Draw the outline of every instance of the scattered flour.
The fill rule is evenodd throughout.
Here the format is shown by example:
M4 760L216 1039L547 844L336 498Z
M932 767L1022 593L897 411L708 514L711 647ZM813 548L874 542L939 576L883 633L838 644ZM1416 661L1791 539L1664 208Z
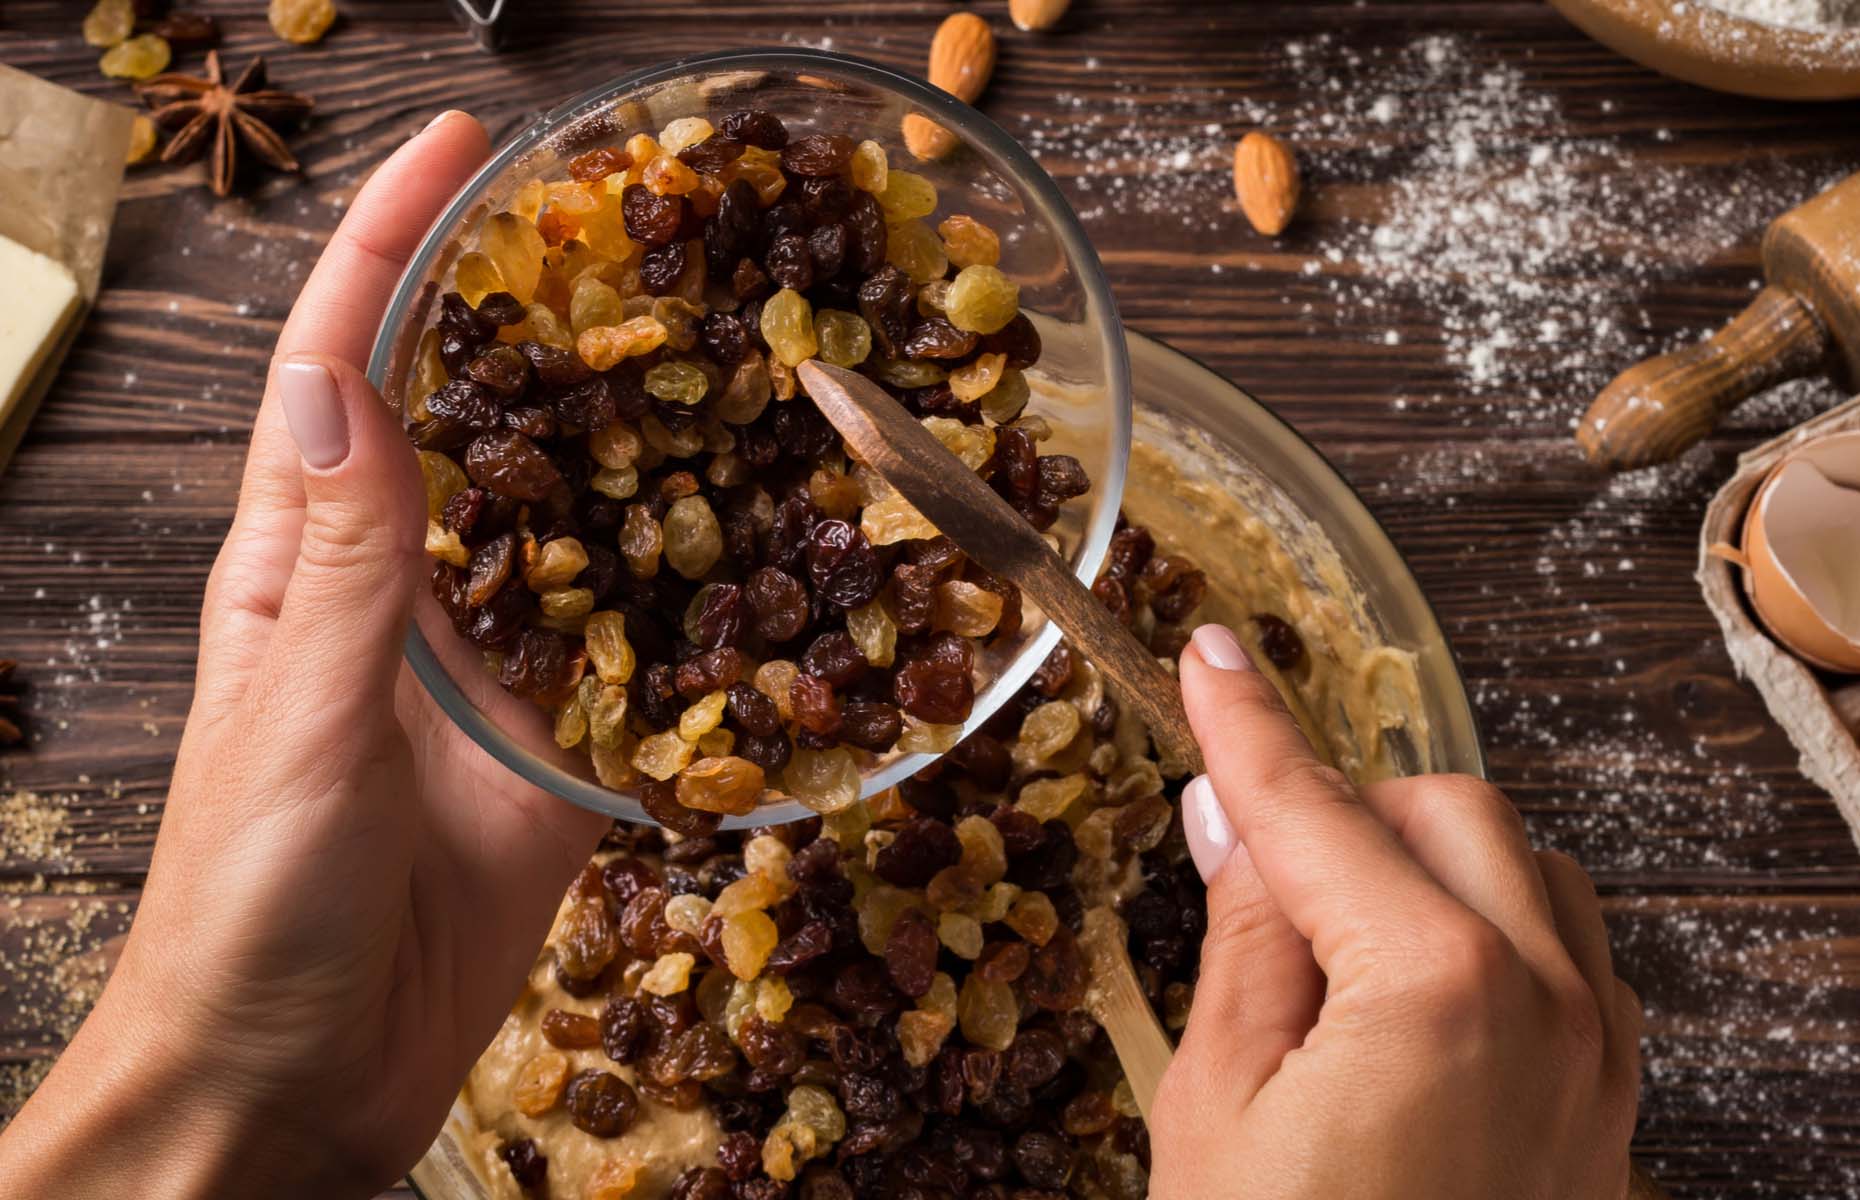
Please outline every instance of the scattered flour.
M1852 29L1860 29L1860 0L1702 0L1707 6L1730 15L1775 26L1818 32Z

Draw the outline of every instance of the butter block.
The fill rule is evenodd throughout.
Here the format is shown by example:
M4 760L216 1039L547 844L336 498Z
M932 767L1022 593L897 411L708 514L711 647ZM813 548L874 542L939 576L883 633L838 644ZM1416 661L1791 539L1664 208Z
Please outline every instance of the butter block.
M8 301L0 307L0 422L5 420L82 309L82 298L76 279L64 265L0 235L0 278Z

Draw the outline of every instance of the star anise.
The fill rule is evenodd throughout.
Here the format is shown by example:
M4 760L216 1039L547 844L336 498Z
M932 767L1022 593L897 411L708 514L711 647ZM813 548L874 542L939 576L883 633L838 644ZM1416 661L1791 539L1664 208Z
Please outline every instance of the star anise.
M276 171L297 172L301 168L274 127L306 118L315 105L310 96L267 89L264 58L255 58L230 86L225 83L217 51L208 51L205 77L165 74L137 86L139 93L152 110L151 119L160 127L174 131L160 158L167 163L189 162L200 156L211 140L210 183L215 195L226 196L231 192L236 177L239 153L242 149Z

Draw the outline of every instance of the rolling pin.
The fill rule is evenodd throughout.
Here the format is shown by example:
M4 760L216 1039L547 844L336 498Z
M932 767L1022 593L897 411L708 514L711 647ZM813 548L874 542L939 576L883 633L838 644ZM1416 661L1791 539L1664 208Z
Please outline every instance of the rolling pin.
M1576 440L1597 465L1618 469L1640 467L1670 460L1709 434L1726 413L1756 393L1792 379L1828 374L1849 391L1860 388L1860 172L1773 221L1763 239L1761 253L1766 285L1740 315L1708 341L1642 362L1621 374L1594 400L1577 429Z

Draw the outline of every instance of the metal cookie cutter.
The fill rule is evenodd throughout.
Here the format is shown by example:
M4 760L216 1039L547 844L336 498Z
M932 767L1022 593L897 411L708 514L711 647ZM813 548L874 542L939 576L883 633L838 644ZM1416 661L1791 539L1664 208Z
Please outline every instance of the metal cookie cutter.
M451 5L457 18L482 49L493 50L498 47L502 30L500 26L508 11L515 8L506 0L451 0Z

